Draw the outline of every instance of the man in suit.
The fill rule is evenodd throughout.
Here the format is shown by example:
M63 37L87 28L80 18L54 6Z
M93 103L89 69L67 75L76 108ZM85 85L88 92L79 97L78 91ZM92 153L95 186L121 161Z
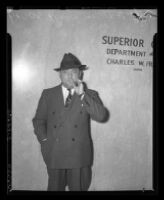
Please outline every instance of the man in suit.
M34 131L41 145L41 149L44 161L47 167L48 177L48 191L64 191L67 184L70 191L87 191L90 185L91 179L91 168L93 156L90 133L90 118L100 122L106 118L107 112L106 108L103 105L96 91L88 89L82 80L83 71L87 69L86 65L82 65L80 61L72 53L65 54L61 62L60 68L54 69L60 73L61 84L55 87L48 89L44 89L40 98L34 119L33 120Z

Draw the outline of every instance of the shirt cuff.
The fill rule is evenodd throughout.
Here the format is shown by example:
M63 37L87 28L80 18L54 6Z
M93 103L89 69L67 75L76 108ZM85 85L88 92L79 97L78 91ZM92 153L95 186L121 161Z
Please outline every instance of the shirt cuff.
M80 96L80 99L83 100L85 93L84 91Z
M44 139L42 139L42 141L46 141L48 139L46 138Z

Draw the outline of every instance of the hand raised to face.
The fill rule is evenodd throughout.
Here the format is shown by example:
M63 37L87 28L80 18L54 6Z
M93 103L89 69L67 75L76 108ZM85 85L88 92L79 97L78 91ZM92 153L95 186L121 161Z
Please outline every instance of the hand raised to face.
M62 70L60 72L60 78L62 83L65 87L69 89L77 87L79 87L80 82L81 72L77 67L76 69L72 69Z
M76 80L78 81L74 81L74 86L75 92L79 95L83 94L84 92L84 86L82 81L80 80Z

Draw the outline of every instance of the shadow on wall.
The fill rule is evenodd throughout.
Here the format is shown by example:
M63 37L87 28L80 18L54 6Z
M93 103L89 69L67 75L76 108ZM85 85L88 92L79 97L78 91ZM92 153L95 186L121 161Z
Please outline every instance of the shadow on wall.
M91 143L92 158L92 167L93 165L94 161L93 163L94 159L94 147L92 138L91 133L91 120L89 117L89 135ZM108 109L103 105L105 109L105 113L106 111L104 119L100 122L99 120L99 123L105 123L109 120L110 116L110 113ZM83 81L84 86L84 90L88 88L86 83L84 82ZM102 100L101 103L103 104Z
M89 118L89 134L91 145L91 149L92 159L91 168L93 166L94 160L94 146L91 134L91 121ZM109 120L110 116L110 114L109 110L105 107L106 111L106 114L104 119L102 119L104 120L98 123L105 123ZM90 176L91 174L90 179L89 186L90 186L92 178L92 171L91 169Z

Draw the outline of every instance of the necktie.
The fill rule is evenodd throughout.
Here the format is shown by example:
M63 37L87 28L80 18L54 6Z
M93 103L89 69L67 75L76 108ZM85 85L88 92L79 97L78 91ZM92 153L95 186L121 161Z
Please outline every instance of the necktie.
M71 91L71 89L68 89L69 93L66 99L65 106L65 107L69 107L68 106L71 102L72 98Z

